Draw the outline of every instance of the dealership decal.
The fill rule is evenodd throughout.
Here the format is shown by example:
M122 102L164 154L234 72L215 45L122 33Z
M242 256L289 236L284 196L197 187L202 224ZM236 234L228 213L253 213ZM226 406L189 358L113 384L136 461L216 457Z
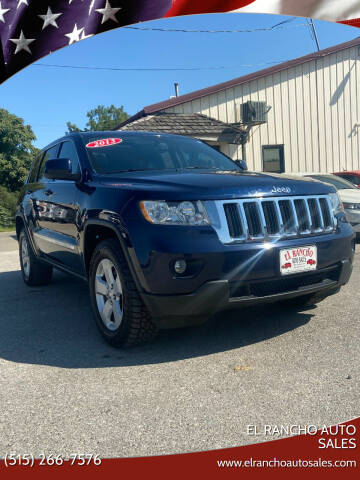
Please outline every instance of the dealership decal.
M307 246L305 247L300 247L289 249L284 249L280 251L280 270L282 275L305 272L311 270L316 270L317 264L317 250L316 246Z
M122 142L122 139L120 138L107 138L105 139L101 139L94 141L91 142L86 145L87 148L99 148L114 145L114 144L118 144Z

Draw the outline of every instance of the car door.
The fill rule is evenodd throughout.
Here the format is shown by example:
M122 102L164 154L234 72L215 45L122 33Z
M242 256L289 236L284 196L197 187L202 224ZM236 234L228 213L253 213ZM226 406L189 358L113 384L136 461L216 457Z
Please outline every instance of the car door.
M47 150L42 160L37 179L38 188L32 194L32 198L36 219L33 231L33 238L38 248L43 255L65 267L82 274L82 267L78 247L77 208L76 198L78 194L76 183L72 180L50 180L45 177L45 164L48 159L63 158L71 159L73 173L79 172L80 166L76 148L72 141L65 141Z

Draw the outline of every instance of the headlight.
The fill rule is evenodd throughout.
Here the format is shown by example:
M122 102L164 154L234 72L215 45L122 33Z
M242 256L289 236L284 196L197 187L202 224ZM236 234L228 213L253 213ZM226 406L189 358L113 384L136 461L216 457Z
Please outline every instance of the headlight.
M145 219L151 223L157 224L174 225L193 225L198 226L207 225L210 223L204 204L200 201L193 202L189 201L178 202L156 201L149 201L140 201L140 209Z
M344 208L342 203L337 193L330 193L329 195L331 204L332 206L334 216L335 215L343 211Z
M343 202L343 206L345 209L358 210L360 209L360 204L354 203L347 203Z

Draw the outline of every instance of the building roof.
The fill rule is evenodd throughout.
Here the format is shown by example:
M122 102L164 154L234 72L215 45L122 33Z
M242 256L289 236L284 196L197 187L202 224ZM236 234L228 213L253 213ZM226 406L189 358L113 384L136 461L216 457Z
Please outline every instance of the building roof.
M241 85L245 83L277 73L295 66L303 64L313 60L320 59L331 54L356 46L360 46L360 36L350 41L343 43L288 61L276 65L259 71L218 84L202 89L191 92L187 94L147 106L124 122L115 129L123 128L124 125L131 123L140 118L163 110L169 108L219 92L229 88Z
M121 130L152 131L167 133L175 133L183 135L202 135L219 136L223 134L239 134L239 129L232 127L226 123L201 114L189 114L158 112L158 113L139 118L134 120L130 123L124 122L123 126L120 126Z

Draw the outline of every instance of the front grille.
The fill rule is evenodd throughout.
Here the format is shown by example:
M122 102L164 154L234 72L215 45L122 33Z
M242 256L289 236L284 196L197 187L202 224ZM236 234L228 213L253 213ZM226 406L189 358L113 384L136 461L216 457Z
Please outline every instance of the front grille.
M300 231L309 231L310 233L311 225L311 218L307 215L307 211L305 201L304 199L296 199L298 200L294 200L294 204L296 212L299 222L299 227Z
M302 287L306 287L328 281L337 282L340 274L340 266L334 266L314 273L310 272L303 274L298 274L293 276L288 276L285 278L273 278L268 280L264 280L251 282L230 282L230 298L249 297L262 297L294 291Z
M263 230L262 229L262 225L260 220L260 216L258 210L258 205L255 203L250 203L250 202L243 205L246 221L248 228L248 232L249 236L254 237L254 238L262 234Z
M268 198L252 200L219 201L215 202L216 208L220 222L214 222L214 227L223 243L235 243L241 241L262 241L274 238L292 238L329 233L335 230L335 222L329 198L327 195L317 195L319 196Z
M263 213L264 211L265 220L267 227L267 231L269 235L275 235L279 230L280 226L278 217L276 213L276 210L274 202L270 201L265 201L262 203Z
M239 237L241 237L243 234L242 224L238 215L237 214L237 205L232 203L233 204L224 204L224 209L229 230L230 236L234 238Z

